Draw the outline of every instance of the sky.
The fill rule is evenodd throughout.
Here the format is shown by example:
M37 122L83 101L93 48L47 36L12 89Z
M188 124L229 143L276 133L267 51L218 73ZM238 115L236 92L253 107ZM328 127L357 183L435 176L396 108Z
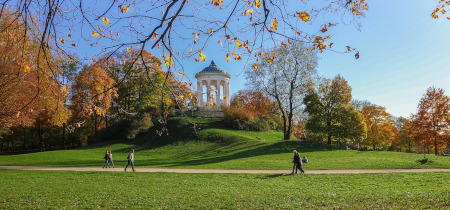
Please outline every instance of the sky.
M450 92L450 22L445 16L438 19L431 18L430 14L435 5L435 1L405 0L397 0L393 1L369 1L369 10L361 21L362 26L359 31L354 25L339 25L334 29L332 29L334 48L342 48L348 45L353 47L360 52L360 58L356 60L353 53L344 54L335 52L325 52L319 55L318 75L328 78L332 78L339 74L347 80L352 89L353 99L362 100L367 100L374 104L385 107L387 112L395 116L409 117L411 113L416 113L418 104L426 89L432 86L445 89L448 96ZM231 95L245 88L245 76L242 69L246 62L226 62L222 54L211 49L207 51L207 62L199 63L191 62L185 65L185 70L190 78L195 80L194 75L209 65L212 59L220 67L231 74L230 87Z
M317 71L319 76L331 78L339 74L347 80L352 89L353 99L369 101L374 104L385 107L387 112L395 116L408 117L415 112L420 99L427 89L432 86L446 90L448 96L450 89L450 21L444 15L439 19L432 19L430 14L436 5L436 1L412 0L365 0L369 5L369 10L361 21L361 27L357 28L353 24L347 25L341 23L329 30L332 37L333 49L344 51L346 45L356 48L360 55L360 59L355 59L354 53L342 53L327 51L319 54L319 58ZM225 57L226 52L213 40L204 51L206 58L206 62L194 62L193 58L179 61L183 66L186 79L195 84L195 74L208 66L212 60L220 67L231 74L230 87L230 96L246 88L245 82L244 68L252 64L243 60L226 62ZM83 47L83 43L79 42L77 54L89 61L98 54L92 47L87 46ZM97 1L87 2L87 7L96 8L98 4L109 5L108 1ZM319 25L323 24L323 20L319 18L308 23ZM163 52L149 50L161 59ZM134 34L122 34L120 39L124 39ZM121 16L120 12L116 8L113 15ZM90 36L92 29L82 32ZM82 29L73 28L72 32ZM75 41L76 33L72 33ZM132 6L129 13L133 12ZM101 44L96 48L101 48Z

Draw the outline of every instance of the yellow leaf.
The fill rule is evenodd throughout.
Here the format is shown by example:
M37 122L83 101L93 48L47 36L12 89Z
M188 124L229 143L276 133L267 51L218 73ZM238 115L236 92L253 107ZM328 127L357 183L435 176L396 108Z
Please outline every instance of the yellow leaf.
M207 30L210 34L213 34L214 33L212 28L211 28Z
M184 99L185 96L183 95L178 96L182 99Z
M65 86L63 86L63 89L62 96L65 96L67 92L67 87Z
M163 59L166 66L172 66L173 64L173 58L169 56L171 55L168 54L166 52L164 57L163 55Z
M274 56L272 57L267 57L267 61L268 63L273 62L273 61L275 57Z
M303 11L301 12L297 12L297 13L299 17L302 21L307 22L310 20L310 16L307 12Z
M26 73L30 71L30 67L27 65L25 65L23 70L25 74Z
M277 30L277 28L278 22L276 18L274 18L272 22L272 27L271 25L270 29Z
M92 33L92 36L94 37L98 37L101 35L94 30Z
M217 40L219 41L217 43L221 45L222 45L222 44L221 40Z
M132 47L128 47L126 51L129 52L131 52Z
M245 10L245 13L249 15L252 15L253 11L252 9L247 9L249 10Z
M226 61L228 62L232 59L229 57L229 53L227 53L226 56Z
M96 60L95 58L91 58L91 59L95 64Z
M200 59L203 63L206 59L206 56L199 50L198 51L200 58Z
M256 63L254 63L253 66L254 69L257 69L258 68L258 64Z
M239 50L242 46L242 44L238 41L236 41L237 50L238 48Z
M255 3L254 4L256 8L260 8L262 5L260 1L261 0L255 0Z
M157 37L157 35L160 35L155 32L153 33L152 34L152 38L155 40Z
M236 52L235 51L232 51L231 55L234 55L232 56L236 55Z
M64 44L65 42L65 40L61 38L60 37L59 41Z
M103 24L106 25L107 25L111 24L108 19L109 18L105 17L101 20L103 20Z
M177 74L181 76L184 76L184 73L178 72Z
M126 6L122 5L121 7L120 5L120 9L122 13L124 13L128 12L130 5Z

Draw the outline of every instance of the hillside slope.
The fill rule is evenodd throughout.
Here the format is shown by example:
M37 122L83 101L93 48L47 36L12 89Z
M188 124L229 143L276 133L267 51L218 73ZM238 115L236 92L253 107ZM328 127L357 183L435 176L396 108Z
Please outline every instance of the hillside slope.
M222 169L288 169L292 167L292 150L296 149L303 155L309 157L310 163L304 165L304 169L367 169L408 168L450 168L450 157L436 157L432 155L427 156L431 162L423 165L416 160L423 159L423 155L380 151L359 152L352 150L346 150L334 149L326 145L310 142L300 142L296 140L284 141L282 133L273 131L267 132L257 132L233 130L227 128L219 119L211 118L198 119L192 118L173 117L169 119L168 124L169 135L158 136L154 130L131 141L119 140L113 140L71 150L53 151L18 155L0 156L0 165L65 166L102 166L104 153L107 149L112 151L114 162L117 167L123 167L126 163L127 154L130 149L135 149L135 167L170 168L199 168ZM201 128L194 133L193 125L189 121L197 124Z

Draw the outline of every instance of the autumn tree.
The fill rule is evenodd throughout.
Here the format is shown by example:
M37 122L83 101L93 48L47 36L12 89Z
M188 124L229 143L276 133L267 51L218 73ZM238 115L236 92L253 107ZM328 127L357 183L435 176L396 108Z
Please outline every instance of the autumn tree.
M306 129L313 133L327 135L327 143L331 145L333 137L338 139L338 146L342 138L343 139L350 139L353 141L359 141L366 136L366 128L363 117L351 104L351 88L345 79L339 75L332 79L324 79L318 84L316 88L310 88L307 95L304 99L304 103L306 106L305 110L308 114L309 118L306 125Z
M273 52L268 52L264 54L258 65L247 69L245 72L247 80L247 85L251 88L262 92L278 103L276 104L283 120L283 127L284 139L289 140L292 129L293 116L301 114L302 101L308 88L311 84L316 73L317 60L316 51L307 50L307 48L302 42L297 42L287 47L279 47Z
M75 118L78 123L83 122L87 122L92 125L93 131L95 134L100 127L104 127L106 125L105 118L106 114L110 108L113 97L117 90L109 88L113 85L114 81L107 73L107 63L112 61L105 59L101 59L91 65L84 66L82 71L75 77L75 82L72 86L74 92L71 99L72 105L71 105L76 114Z
M446 95L444 90L440 88L430 87L427 91L422 97L419 103L418 108L418 112L412 118L414 131L416 140L423 143L425 147L425 145L434 146L435 155L439 155L439 150L443 148L447 142L447 146L448 144L450 133L450 98Z
M67 121L70 114L64 105L63 100L63 89L60 83L56 78L58 73L55 69L59 60L48 51L49 46L40 46L40 42L34 35L40 33L39 28L30 27L19 23L17 20L23 17L4 8L0 17L0 22L2 33L0 33L0 90L1 94L0 99L0 130L8 132L9 128L14 127L20 127L23 129L15 129L17 133L24 129L37 128L39 146L42 151L44 148L44 143L43 134L49 127L60 126ZM27 139L23 137L23 142Z
M224 121L232 127L244 130L276 130L280 127L280 121L279 112L277 107L277 103L272 101L261 92L257 91L247 90L241 90L236 94L231 99L230 107L223 107L224 111Z
M17 24L29 28L41 29L31 34L29 30L23 30L19 37L35 37L38 41L36 48L40 54L60 54L70 60L75 50L89 48L89 54L96 54L97 58L106 53L108 58L117 51L135 49L140 53L133 54L135 61L143 59L143 50L150 50L162 60L167 69L175 75L185 74L182 59L192 59L199 62L206 61L205 50L214 43L218 43L213 48L221 47L227 54L222 58L228 60L242 60L261 55L263 49L289 45L295 41L309 43L310 50L324 51L332 48L333 44L330 31L341 21L347 23L358 23L368 9L368 4L363 0L341 0L330 2L289 1L281 0L272 1L264 0L241 1L237 0L228 1L218 0L207 1L187 0L171 0L167 1L145 0L130 1L126 0L116 0L105 4L97 2L87 2L79 0L68 0L28 1L8 0L1 3L0 17L8 16L7 9L18 18L11 19ZM359 54L354 48L347 46L333 51L352 52L357 58ZM1 30L6 31L12 26L8 25ZM27 54L21 53L22 58ZM16 69L16 74L20 71Z
M392 118L390 114L386 112L386 108L372 104L367 104L362 107L361 112L363 114L366 126L367 126L367 137L362 140L362 145L368 146L372 146L373 149L379 148L385 146L390 145L395 137L396 129Z

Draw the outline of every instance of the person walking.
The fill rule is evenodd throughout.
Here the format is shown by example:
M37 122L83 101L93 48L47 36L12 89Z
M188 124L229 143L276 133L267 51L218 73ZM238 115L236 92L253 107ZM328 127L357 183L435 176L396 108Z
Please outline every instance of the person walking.
M106 168L109 167L110 169L109 160L109 154L107 150L104 157L105 161L104 164L102 168Z
M127 158L128 162L127 166L126 166L124 170L125 172L127 168L131 163L132 169L132 171L135 172L134 165L134 149L132 149L129 153Z
M113 163L112 155L111 151L109 151L108 156L108 160L111 164L113 167L114 168L115 168L114 161Z
M298 166L300 163L300 158L299 153L295 150L293 152L294 154L294 158L292 162L293 162L293 169L291 174L294 174L294 170L296 174L297 172Z
M297 173L297 169L300 170L301 173L304 173L304 170L302 169L303 161L302 162L301 157L299 153L297 151L298 160L299 160L297 164L297 168L295 173Z

